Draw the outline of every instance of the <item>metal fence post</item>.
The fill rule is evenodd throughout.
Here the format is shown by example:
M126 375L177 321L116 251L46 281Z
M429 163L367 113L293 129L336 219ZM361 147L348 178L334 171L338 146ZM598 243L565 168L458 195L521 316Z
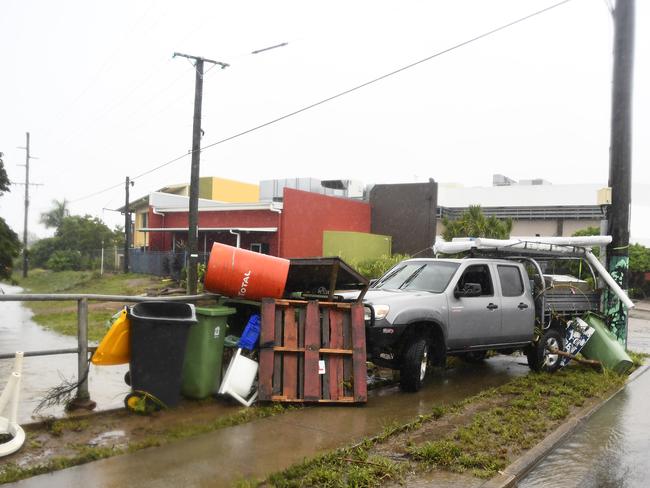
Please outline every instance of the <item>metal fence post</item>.
M89 370L88 355L88 298L82 298L78 300L78 311L77 315L78 323L78 385L76 397L68 407L74 409L82 408L91 410L95 408L96 403L90 399L88 384L88 374Z

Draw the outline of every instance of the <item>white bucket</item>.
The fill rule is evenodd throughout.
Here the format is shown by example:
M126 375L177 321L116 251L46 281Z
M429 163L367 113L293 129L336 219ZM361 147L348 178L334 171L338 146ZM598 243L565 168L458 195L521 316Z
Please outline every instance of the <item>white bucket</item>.
M238 349L232 359L228 367L219 389L219 394L228 394L243 405L249 407L257 398L258 392L256 390L250 398L246 398L251 392L259 367L258 363L241 355L241 349Z

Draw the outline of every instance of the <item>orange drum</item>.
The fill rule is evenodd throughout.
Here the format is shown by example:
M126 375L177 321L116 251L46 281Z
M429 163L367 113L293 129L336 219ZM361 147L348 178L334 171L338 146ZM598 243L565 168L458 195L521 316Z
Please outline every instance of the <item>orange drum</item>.
M214 242L207 267L204 283L206 290L234 298L257 300L264 298L279 298L283 295L289 268L289 260L259 253Z

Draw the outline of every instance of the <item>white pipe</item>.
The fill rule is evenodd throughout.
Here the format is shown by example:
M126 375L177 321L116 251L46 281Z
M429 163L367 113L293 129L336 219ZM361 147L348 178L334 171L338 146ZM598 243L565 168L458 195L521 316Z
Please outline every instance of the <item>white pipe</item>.
M633 309L635 305L615 281L590 250L586 250L586 258L588 261L618 297L625 305L629 309Z
M474 241L453 242L439 241L434 244L433 248L434 254L442 253L443 254L454 254L467 251L475 247Z
M17 424L17 418L19 397L21 382L21 373L13 372L12 377L15 375L17 378L15 383L14 388L12 399L9 412L9 424Z
M611 236L589 236L567 237L536 237L521 237L506 239L477 238L472 240L466 238L456 239L450 242L439 240L434 244L434 253L452 254L467 251L473 248L480 249L520 249L525 248L529 250L534 250L563 253L580 251L572 247L577 246L582 247L606 245L610 243L612 239Z
M529 249L535 249L556 250L563 252L561 247L556 246L571 246L587 247L605 245L609 244L612 240L611 236L579 236L577 237L525 237L506 239L502 240L500 239L478 238L475 240L477 248L499 248L508 247L521 248L525 246Z
M0 396L0 414L2 413L12 397L15 387L18 382L20 375L14 372L12 372L2 393Z
M231 229L228 231L232 234L237 236L236 247L239 248L240 248L241 240L241 234L238 232L234 231Z
M14 366L13 371L22 374L22 370L24 353L21 351L17 351L15 354Z
M612 237L607 235L596 235L594 236L576 236L572 237L550 236L517 236L509 238L507 241L533 242L558 245L579 246L592 246L607 245L612 241ZM501 240L495 239L493 240L498 242ZM480 238L481 241L486 239ZM504 243L507 240L503 240Z
M7 442L0 445L0 457L6 456L12 454L20 449L24 443L26 438L25 433L21 426L15 423L9 424L6 430L14 438ZM0 418L1 421L5 419Z
M526 241L521 241L517 239L503 240L495 239L479 238L475 240L477 249L489 249L512 250L523 249L533 251L550 252L554 252L559 254L566 253L584 252L582 248L576 249L573 244L558 243L552 242Z

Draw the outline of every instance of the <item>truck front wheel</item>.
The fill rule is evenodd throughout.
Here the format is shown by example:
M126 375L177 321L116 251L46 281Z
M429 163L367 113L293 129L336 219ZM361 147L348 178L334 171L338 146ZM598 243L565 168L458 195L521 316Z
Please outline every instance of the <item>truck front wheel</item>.
M543 334L539 341L531 345L526 352L528 363L531 370L536 371L555 372L560 366L560 356L551 352L556 349L564 352L564 343L561 333L554 329L548 329Z
M416 337L407 344L401 361L400 376L400 387L403 391L416 392L420 390L422 386L427 373L429 360L429 345L424 337Z

